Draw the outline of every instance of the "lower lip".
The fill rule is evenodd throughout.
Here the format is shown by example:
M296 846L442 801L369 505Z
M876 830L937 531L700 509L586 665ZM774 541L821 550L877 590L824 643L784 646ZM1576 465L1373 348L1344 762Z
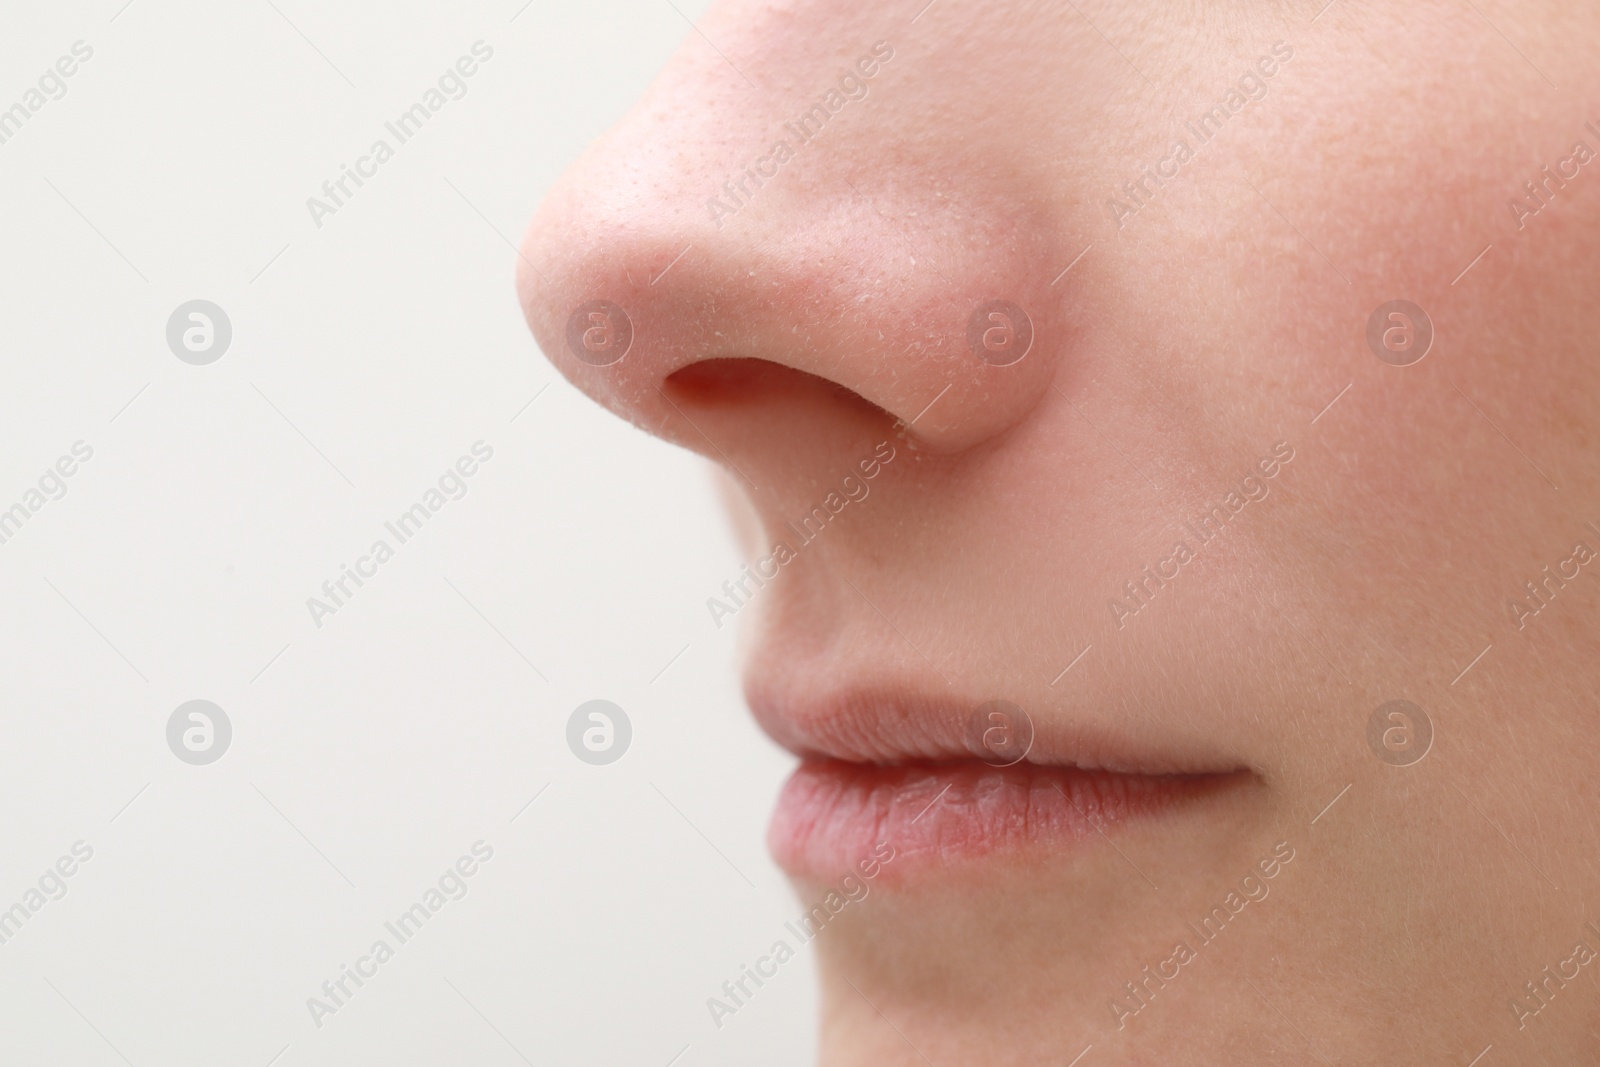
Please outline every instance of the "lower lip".
M856 865L884 845L893 849L895 874L911 875L920 868L1007 851L1042 848L1062 851L1133 821L1151 818L1213 791L1234 776L1133 775L1022 763L1000 768L977 762L881 765L807 759L785 784L769 829L769 846L777 862L793 877L827 880Z

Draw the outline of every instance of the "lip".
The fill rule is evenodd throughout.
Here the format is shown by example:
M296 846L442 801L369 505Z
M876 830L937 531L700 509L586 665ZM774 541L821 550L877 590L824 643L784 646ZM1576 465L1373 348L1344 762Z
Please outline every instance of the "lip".
M1191 806L1254 776L1229 758L1179 750L1175 745L1071 721L1067 712L1031 716L1034 738L1024 760L999 767L976 740L969 721L983 701L957 702L908 691L844 691L820 702L778 702L768 690L749 693L752 709L766 730L803 760L784 787L769 826L768 846L777 861L792 877L827 881L888 843L897 858L885 868L891 881L902 881L951 863L1022 850L1074 851L1084 842Z
M827 881L886 844L894 848L893 881L950 863L1026 849L1071 850L1101 834L1110 834L1132 822L1158 818L1165 812L1212 795L1240 779L1244 773L1191 775L1136 775L1023 762L1000 768L979 762L876 764L806 759L785 784L768 830L768 846L780 866L793 876Z
M746 686L746 698L756 719L774 740L802 758L869 764L938 763L972 760L994 762L974 739L970 726L974 713L991 702L983 699L954 700L907 688L888 686L842 690L809 700L802 687L780 687L769 680L751 681ZM1032 765L1145 776L1221 775L1245 769L1236 759L1139 732L1092 724L1087 716L1073 715L1069 709L1028 715L1035 732L1025 760Z

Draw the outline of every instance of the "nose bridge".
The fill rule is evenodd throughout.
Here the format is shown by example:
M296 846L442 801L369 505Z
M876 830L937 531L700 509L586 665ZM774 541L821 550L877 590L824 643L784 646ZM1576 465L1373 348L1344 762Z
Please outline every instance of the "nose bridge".
M521 288L528 319L547 357L572 381L615 412L657 433L698 448L691 418L662 388L672 373L702 360L761 359L830 380L895 416L933 451L959 450L988 439L1021 418L1046 388L1067 341L1059 291L1041 266L1060 258L1051 228L1016 213L1017 191L997 188L992 167L964 167L959 150L921 144L917 161L897 153L895 120L888 107L830 118L829 143L801 142L804 131L772 108L754 116L723 100L724 84L701 73L702 83L677 72L567 173L536 214L524 243ZM1010 200L1004 215L991 208Z

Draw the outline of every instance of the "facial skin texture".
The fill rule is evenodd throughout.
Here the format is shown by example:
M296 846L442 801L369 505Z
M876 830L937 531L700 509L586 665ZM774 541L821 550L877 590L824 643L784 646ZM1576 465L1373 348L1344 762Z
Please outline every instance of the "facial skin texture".
M899 450L870 489L739 613L752 709L779 741L873 737L831 701L870 689L966 705L1000 697L1027 707L1055 754L1113 751L1196 770L1245 769L1250 780L1223 800L1124 825L1081 846L952 859L935 877L885 875L815 943L823 984L821 1061L827 1065L994 1064L1110 1064L1467 1063L1589 1063L1600 1040L1600 960L1556 981L1580 941L1600 952L1600 785L1600 567L1568 564L1579 544L1600 552L1599 159L1579 168L1535 215L1509 207L1583 143L1600 153L1600 18L1589 5L1528 2L1268 3L889 4L728 0L714 5L631 114L573 165L531 222L518 284L531 328L558 369L610 410L723 466L754 559L885 439ZM706 203L759 158L879 40L894 56L719 227ZM1243 80L1250 98L1121 224L1106 203L1170 155L1172 143ZM1010 368L982 364L965 342L972 309L997 298L1027 308L1036 334L1030 353ZM1379 361L1365 340L1369 314L1396 298L1425 308L1437 335L1425 359L1404 368ZM626 308L636 335L621 363L590 367L567 349L567 317L594 298ZM1368 718L1396 698L1424 708L1435 735L1421 762L1394 767L1368 747ZM1295 857L1203 948L1191 928L1282 842ZM1125 984L1164 964L1183 939L1196 953L1135 1012ZM1124 589L1182 542L1194 556L1140 606ZM1232 490L1249 502L1203 545L1188 525ZM1293 52L1269 77L1245 77L1281 41ZM1293 456L1268 478L1256 466L1282 441ZM917 713L886 696L878 714L903 726Z

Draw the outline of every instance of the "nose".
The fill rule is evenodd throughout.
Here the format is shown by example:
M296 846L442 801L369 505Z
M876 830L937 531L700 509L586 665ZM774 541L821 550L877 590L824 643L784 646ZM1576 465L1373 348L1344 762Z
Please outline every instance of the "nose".
M761 68L821 70L821 84L863 94L755 90L729 67L707 61L692 37L629 116L596 143L562 178L538 209L523 243L518 286L528 323L545 355L572 382L619 416L735 469L754 485L796 469L797 456L830 452L827 443L893 424L922 451L947 454L974 448L1016 426L1038 402L1071 347L1066 286L1054 286L1049 265L1064 263L1067 240L1050 228L1020 174L995 168L993 154L957 139L905 142L909 86L896 81L892 44L863 42L855 52L881 56L871 79L855 53L799 57L765 54Z

